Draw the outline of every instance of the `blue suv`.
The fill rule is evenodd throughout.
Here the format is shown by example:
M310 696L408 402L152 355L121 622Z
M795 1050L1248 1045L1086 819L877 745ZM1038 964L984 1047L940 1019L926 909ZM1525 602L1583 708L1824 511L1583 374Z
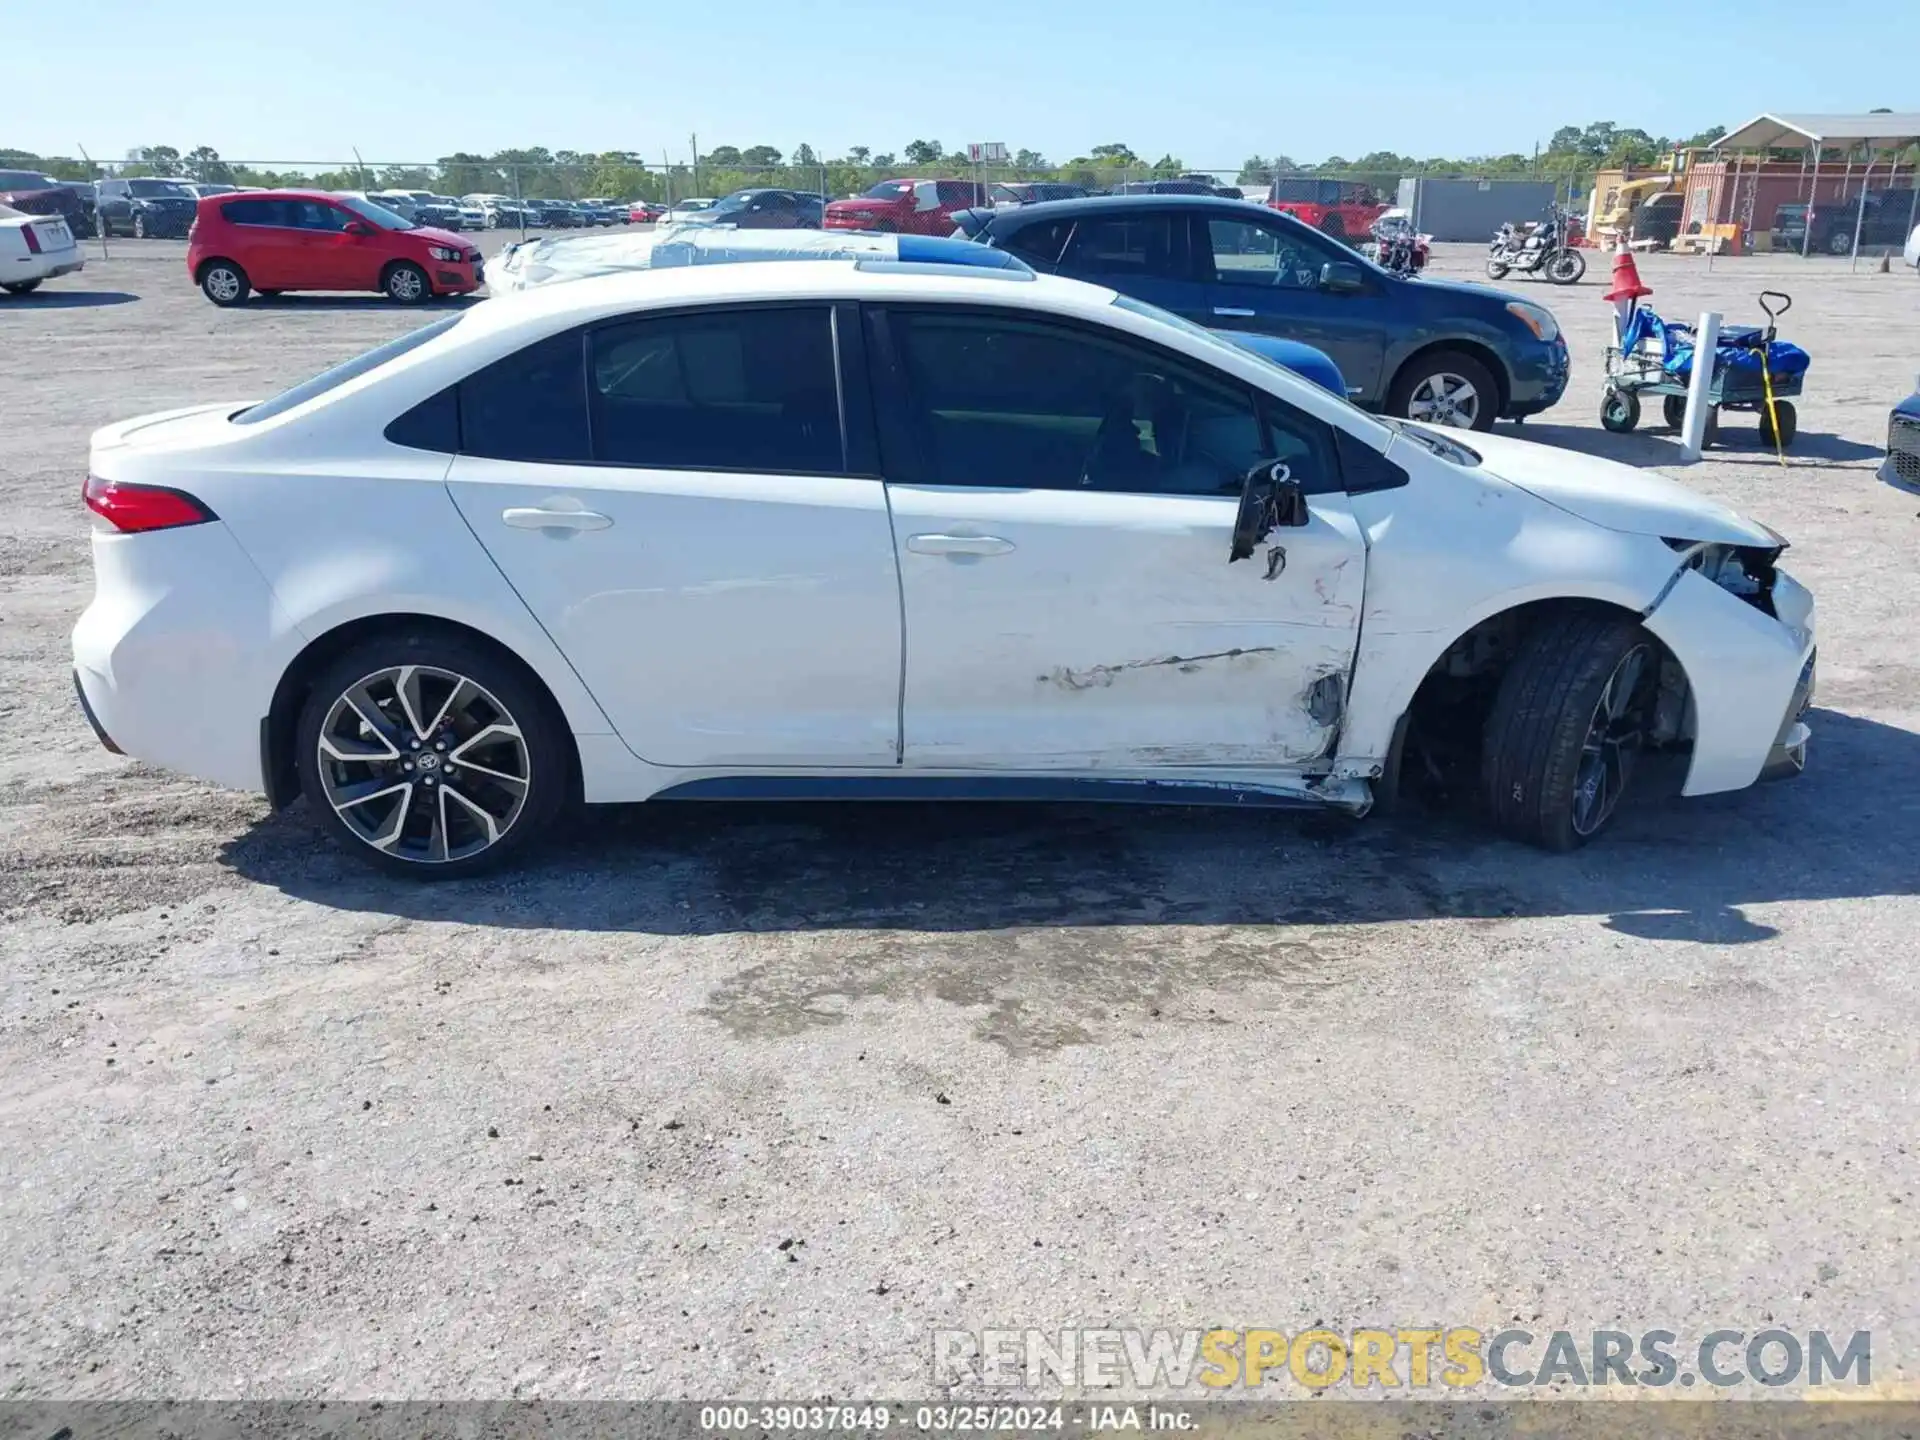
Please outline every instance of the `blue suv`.
M1415 420L1485 430L1499 418L1520 419L1556 404L1567 386L1568 350L1550 310L1481 285L1394 277L1339 243L1288 216L1248 202L1189 195L1130 195L1086 198L956 214L961 234L1017 255L1036 269L1104 285L1216 330L1281 336L1325 351L1343 373L1351 398L1364 407Z

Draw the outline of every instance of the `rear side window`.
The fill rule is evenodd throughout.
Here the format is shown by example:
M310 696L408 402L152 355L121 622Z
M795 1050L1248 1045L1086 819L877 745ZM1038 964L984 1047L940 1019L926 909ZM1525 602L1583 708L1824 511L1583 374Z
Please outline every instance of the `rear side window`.
M220 206L222 217L228 222L236 225L257 226L277 226L286 223L282 217L283 203L272 199L250 199L226 202Z
M1058 263L1073 229L1073 222L1065 219L1046 223L1028 225L1017 228L1004 240L995 240L999 247L1006 249L1031 263L1050 269Z
M666 315L603 327L592 332L591 404L594 459L634 467L760 471L774 473L841 473L845 467L830 311L825 305Z
M1062 265L1073 274L1129 276L1173 276L1176 272L1175 249L1175 218L1167 213L1124 218L1088 218L1077 226Z
M458 387L461 453L496 459L556 463L581 463L590 459L582 334L576 330L542 340L490 365L463 380Z

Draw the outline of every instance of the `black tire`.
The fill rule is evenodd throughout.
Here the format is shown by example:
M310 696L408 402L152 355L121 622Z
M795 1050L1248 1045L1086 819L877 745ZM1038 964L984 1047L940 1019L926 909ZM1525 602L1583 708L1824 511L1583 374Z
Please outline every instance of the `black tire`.
M1547 277L1551 283L1562 285L1576 284L1583 278L1586 271L1586 261L1578 250L1566 249L1558 253L1548 262Z
M207 298L217 305L226 308L245 304L250 288L250 282L243 268L236 262L224 259L218 259L203 265L200 275L200 285Z
M1826 247L1830 255L1842 257L1849 255L1853 248L1853 234L1849 231L1840 230L1833 233L1828 239Z
M381 869L419 879L452 879L498 866L535 844L566 806L572 792L572 751L556 704L518 666L464 637L430 630L375 636L353 647L315 677L298 718L294 752L302 791L325 831L349 853ZM409 811L394 828L400 838L383 850L344 820L329 795L321 748L322 729L343 695L370 677L408 665L467 678L496 701L524 745L525 794L496 839L477 852L448 859L430 859L408 834L416 822L431 822L431 813L414 814L434 782L417 774L404 799ZM455 778L455 796L468 781L459 778L453 759L473 737L460 741L456 734L439 767ZM390 824L391 810L361 820L367 824ZM394 724L395 739L406 736L403 712ZM462 813L438 800L441 813ZM385 724L395 714L383 710L378 717ZM396 786L410 782L395 776Z
M1498 260L1490 259L1486 262L1486 272L1489 278L1496 280L1504 278L1510 272L1510 266Z
M1646 708L1658 684L1659 656L1655 643L1633 616L1595 608L1569 608L1547 617L1528 634L1502 681L1482 734L1482 787L1489 820L1502 834L1558 853L1576 849L1603 831L1629 787ZM1592 748L1594 729L1602 721L1602 701L1621 706L1620 719L1607 721L1606 734L1618 738Z
M1702 435L1702 450L1710 448L1718 443L1720 427L1718 406L1709 406Z
M149 234L146 218L143 212L136 211L133 216L132 223L132 234L134 239L143 239L148 238Z
M1624 434L1633 431L1637 426L1641 417L1641 405L1638 396L1628 391L1608 390L1603 397L1600 416L1602 427L1611 433Z
M431 283L425 271L419 266L408 261L399 261L389 266L382 276L381 285L383 292L391 299L400 304L413 305L423 304L432 298L433 293Z
M4 283L0 288L13 295L26 295L37 289L42 282L40 278Z
M1410 418L1409 408L1421 387L1438 376L1451 375L1464 380L1473 388L1479 400L1470 424L1461 428L1484 432L1491 430L1500 408L1500 394L1494 378L1483 363L1462 351L1441 350L1417 357L1406 365L1395 378L1389 392L1387 411L1392 416ZM1421 416L1422 423L1447 423L1434 421Z
M1775 401L1772 408L1778 418L1778 434L1776 438L1774 419L1764 401L1760 408L1760 438L1767 447L1790 448L1797 434L1797 411L1790 401Z
M1681 396L1668 395L1663 397L1662 412L1664 422L1667 427L1676 431L1683 427L1686 404L1686 398Z

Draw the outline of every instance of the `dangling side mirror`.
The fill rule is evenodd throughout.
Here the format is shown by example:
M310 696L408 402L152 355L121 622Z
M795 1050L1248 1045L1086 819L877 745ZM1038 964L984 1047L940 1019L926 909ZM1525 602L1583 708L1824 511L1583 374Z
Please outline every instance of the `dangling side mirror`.
M1306 526L1310 519L1306 496L1285 462L1271 461L1254 466L1245 478L1230 547L1229 563L1252 557L1256 547L1276 528L1296 528Z

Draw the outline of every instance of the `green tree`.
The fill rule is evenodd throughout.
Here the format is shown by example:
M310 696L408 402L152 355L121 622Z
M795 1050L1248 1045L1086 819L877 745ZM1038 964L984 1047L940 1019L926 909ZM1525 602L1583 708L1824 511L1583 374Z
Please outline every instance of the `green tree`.
M862 145L849 147L847 154L852 163L859 166L865 166L871 162L872 153L869 147Z
M1236 184L1271 184L1275 169L1271 163L1256 153L1244 161L1236 178Z
M925 166L939 163L943 154L943 146L936 140L914 139L903 151L905 161L908 165Z
M125 167L123 173L130 175L151 176L179 176L182 172L181 158L178 150L169 146L149 146L137 148L128 152L128 160L132 163Z
M1097 163L1104 163L1114 166L1135 167L1142 163L1139 157L1126 144L1105 144L1094 147L1089 152L1091 159Z
M1050 168L1041 153L1028 148L1022 148L1016 151L1013 161L1014 167L1023 172L1043 171Z
M1185 168L1184 162L1166 152L1152 167L1153 173L1158 176L1167 177L1177 176L1183 172Z
M727 146L719 146L702 158L702 165L719 168L737 168L743 163L741 151L737 147Z
M892 152L883 152L872 156L871 165L876 169L895 169L899 163Z
M740 153L740 160L747 166L757 168L778 168L782 163L782 153L778 148L765 144L753 146Z
M811 146L803 142L794 150L791 163L794 167L815 168L822 163Z
M483 156L467 152L456 152L451 155L441 157L437 162L441 183L448 192L456 196L478 193L505 193L505 183L499 170Z

